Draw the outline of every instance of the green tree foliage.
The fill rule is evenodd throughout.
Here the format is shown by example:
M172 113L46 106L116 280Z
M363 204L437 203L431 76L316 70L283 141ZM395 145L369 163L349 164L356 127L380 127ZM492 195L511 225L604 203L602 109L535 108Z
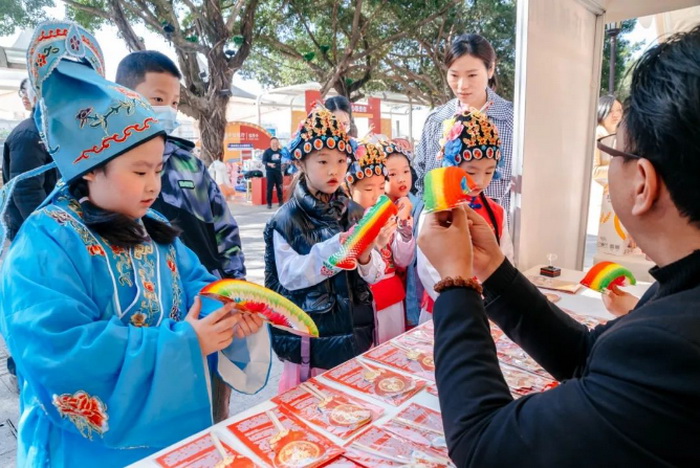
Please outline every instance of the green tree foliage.
M42 8L53 5L53 0L0 0L0 35L8 35L14 33L15 29L30 27L45 18Z
M632 43L628 37L629 33L636 27L637 19L622 21L619 25L620 33L617 37L616 43L615 66L614 78L615 84L613 91L609 89L610 64L611 50L611 41L609 35L606 33L603 52L603 61L601 73L600 94L602 95L611 93L618 95L619 99L624 99L628 94L627 74L634 62L635 53L639 51L641 47L641 43Z
M259 10L253 54L244 66L243 73L271 86L283 86L311 81L320 82L323 95L331 89L356 101L369 91L391 91L406 94L425 104L438 105L452 97L445 81L444 58L446 47L458 34L469 32L481 33L493 43L498 55L497 70L501 84L498 91L510 98L513 90L515 47L515 0L459 0L400 1L390 0L319 0L288 0L281 6L268 2Z
M181 91L181 110L199 121L202 144L202 154L205 160L214 160L223 153L222 145L226 123L226 107L231 95L231 84L233 76L241 67L251 50L255 16L260 0L63 0L69 16L90 30L95 30L105 24L117 25L120 36L131 50L142 50L147 47L142 38L135 33L134 25L143 24L150 30L165 37L172 45L176 52L185 83ZM0 0L0 33L9 34L19 27L32 26L44 18L41 8L54 5L53 0Z

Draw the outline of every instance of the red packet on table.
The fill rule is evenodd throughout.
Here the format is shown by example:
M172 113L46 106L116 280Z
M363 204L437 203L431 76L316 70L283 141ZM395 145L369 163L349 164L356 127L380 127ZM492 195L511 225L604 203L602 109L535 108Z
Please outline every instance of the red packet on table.
M363 355L365 357L386 365L432 381L436 380L435 379L434 373L435 367L432 350L425 345L414 345L407 347L403 344L405 341L395 339L385 343L370 350Z
M375 468L383 468L405 466L416 466L436 468L453 466L448 458L433 449L426 449L422 446L382 428L373 426L350 442L346 447L347 451L344 456L365 466Z
M527 277L536 287L546 289L554 290L571 294L575 294L582 286L579 282L568 281L560 279L555 279L547 277L534 275Z
M229 425L228 429L243 443L265 462L277 468L311 467L319 467L344 453L344 449L296 419L281 412L275 407L274 416L285 429L288 434L282 434L275 424L267 413L260 413Z
M258 467L251 460L241 455L235 451L224 442L221 443L228 456L234 460L226 460L231 463L224 464L221 456L217 449L211 436L207 434L185 444L181 445L166 453L156 458L155 462L163 468L218 468L222 467L231 468L253 468Z
M438 391L437 386L434 382L426 386L426 391L430 394L436 397L438 397Z
M373 468L371 467L366 467L352 460L345 457L345 456L341 456L322 466L321 468Z
M444 435L441 416L439 412L415 403L412 403L381 427L411 442L420 446L423 450L429 451L435 451L445 458L449 458L446 441Z
M426 385L426 381L417 379L382 368L362 363L356 357L324 373L324 377L354 389L362 393L394 406L399 406L421 390Z
M580 323L586 325L590 330L600 325L604 324L608 322L608 320L601 318L588 316L577 314L571 311L566 309L561 309L566 313Z
M399 336L404 342L424 343L433 346L434 342L434 331L433 324L432 320L431 320L422 324Z
M532 393L541 392L555 387L559 384L556 380L545 378L520 369L501 364L501 369L505 379L514 398L518 398Z
M272 398L272 401L279 405L282 412L288 413L311 423L342 439L348 439L366 426L379 418L383 414L383 409L365 401L354 398L344 393L322 384L317 379L312 379L282 394Z
M489 320L489 324L493 341L495 342L501 337L505 335L505 334L494 322L490 321Z
M504 334L495 343L498 356L500 362L531 372L547 379L553 380L553 377L547 372L521 348Z

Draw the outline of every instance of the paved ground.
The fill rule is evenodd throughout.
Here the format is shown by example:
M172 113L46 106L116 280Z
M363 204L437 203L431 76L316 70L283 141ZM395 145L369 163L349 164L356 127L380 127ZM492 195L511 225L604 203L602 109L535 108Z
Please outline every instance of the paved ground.
M264 277L264 265L263 261L264 251L263 231L265 224L274 212L263 207L250 205L243 202L230 203L231 209L240 227L243 247L246 258L246 264L249 280L262 285ZM4 343L0 337L0 467L15 467L16 437L16 428L18 420L18 394L12 376L8 373L5 365L7 353ZM258 395L248 396L235 393L232 395L231 414L235 414L275 395L281 370L280 362L273 358L273 366L268 384Z

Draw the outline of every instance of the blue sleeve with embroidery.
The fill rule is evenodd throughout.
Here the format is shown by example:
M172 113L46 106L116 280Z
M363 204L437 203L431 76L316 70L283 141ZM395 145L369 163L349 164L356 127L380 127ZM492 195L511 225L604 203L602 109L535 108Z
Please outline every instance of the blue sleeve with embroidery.
M23 415L32 407L41 407L51 427L39 422L34 433L54 439L68 436L45 435L53 426L70 434L79 434L112 448L163 447L211 424L210 405L204 361L195 332L188 323L175 321L165 316L157 327L138 327L124 324L114 313L112 303L113 285L106 281L97 283L96 260L75 235L69 235L35 214L25 225L2 266L0 285L0 326L10 351L15 358L22 389ZM23 444L40 446L47 441L23 440ZM167 279L163 278L163 287L167 286Z
M184 300L185 310L188 311L192 306L195 298L203 287L217 280L217 278L206 270L193 251L183 244L180 240L176 240L175 245L178 268L183 286L184 292ZM202 302L202 308L200 316L203 317L222 307L222 303L201 296Z

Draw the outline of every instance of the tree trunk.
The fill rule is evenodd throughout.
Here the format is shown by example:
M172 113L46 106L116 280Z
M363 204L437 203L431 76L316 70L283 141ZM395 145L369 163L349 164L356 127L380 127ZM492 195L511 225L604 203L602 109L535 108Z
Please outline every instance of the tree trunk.
M199 114L199 127L201 139L201 158L207 166L213 161L221 158L223 154L223 144L227 122L226 115L226 108L229 100L229 96L216 96L208 101L208 108L202 110Z

